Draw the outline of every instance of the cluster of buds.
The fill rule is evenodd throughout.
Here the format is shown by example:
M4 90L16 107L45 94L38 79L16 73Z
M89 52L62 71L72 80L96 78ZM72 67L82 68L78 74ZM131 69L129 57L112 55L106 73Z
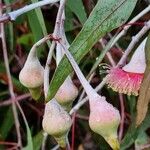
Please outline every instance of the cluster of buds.
M105 100L105 98L97 94L95 90L93 89L84 76L81 71L73 57L67 48L63 47L63 49L65 52L65 53L71 64L79 79L86 92L89 99L90 109L89 124L91 129L95 132L101 135L108 143L112 148L114 150L119 150L119 144L117 136L117 129L119 125L120 121L120 116L119 111L115 108L109 103Z
M59 146L64 148L66 147L67 137L69 131L72 123L71 118L68 112L69 112L70 109L73 102L77 96L78 94L78 90L76 86L73 83L70 76L69 75L57 92L54 99L50 100L46 105L42 124L44 131L53 136L56 140L58 142ZM40 98L41 94L41 88L44 81L44 69L41 65L37 56L36 51L37 46L45 40L43 39L37 43L33 46L23 67L19 75L19 79L22 84L29 89L33 99L37 100ZM56 61L57 65L58 65L64 54L59 43L57 43L56 50ZM66 40L63 42L68 44Z

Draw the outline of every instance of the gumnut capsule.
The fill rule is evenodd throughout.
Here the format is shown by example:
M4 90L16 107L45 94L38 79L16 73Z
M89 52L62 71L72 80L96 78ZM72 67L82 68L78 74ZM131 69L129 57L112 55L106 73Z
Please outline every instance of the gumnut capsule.
M106 98L99 95L95 96L93 96L93 98L88 100L90 100L90 109L89 124L90 128L96 133L100 134L108 143L112 148L114 150L119 150L119 144L117 136L117 129L119 125L120 121L120 116L119 111L115 108L109 103L104 99Z
M69 75L64 82L58 90L55 96L55 98L62 107L67 111L69 111L71 107L73 102L76 98L78 95L78 90L77 88L72 81L71 77ZM56 49L56 59L57 65L58 65L64 54L62 50L62 48L60 44L58 43L57 42Z
M44 80L44 69L41 65L36 55L36 51L35 50L31 50L25 63L24 66L21 71L19 75L19 79L22 84L29 89L30 92L34 100L35 98L35 100L39 99L39 98L41 94L41 85L43 84Z
M90 112L89 123L91 129L95 132L101 135L108 143L113 149L114 150L119 150L119 143L117 137L117 129L119 125L120 120L120 116L119 111L106 101L105 98L97 94L95 90L93 89L84 76L81 71L79 67L71 54L67 49L63 48L66 54L66 55L70 62L77 75L85 90L89 99L90 108Z
M65 111L55 99L52 99L46 104L42 124L44 131L48 133L48 134L53 136L58 143L60 147L66 148L66 142L68 131L70 130L71 124L72 123L70 115Z
M140 88L141 83L143 79L144 74L146 66L145 54L144 47L145 49L146 38L139 46L134 53L129 63L122 68L117 68L119 67L113 68L111 68L108 75L107 74L107 79L106 83L108 84L108 87L112 88L114 91L125 94L129 95L133 95L137 96Z

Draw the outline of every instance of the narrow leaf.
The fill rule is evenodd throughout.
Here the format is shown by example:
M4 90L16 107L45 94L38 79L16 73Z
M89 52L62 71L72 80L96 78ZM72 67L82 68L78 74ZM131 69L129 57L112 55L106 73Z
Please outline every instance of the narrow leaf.
M34 15L36 15L39 22L41 28L44 36L46 36L48 34L47 31L44 19L41 9L42 8L36 8L35 11L36 14ZM39 1L38 0L31 0L33 4L34 3ZM51 44L49 40L47 43L50 48L50 46Z
M40 150L41 144L42 146L43 138L43 131L40 131L40 132L36 134L33 138L33 144L34 150Z
M25 117L25 115L23 118L24 120L27 132L27 145L23 148L21 149L24 150L33 150L33 145L31 133L30 128L29 129L28 123Z
M130 0L113 0L109 1L103 0L99 0L96 5L85 24L84 24L83 28L78 35L71 45L69 49L72 54L77 62L79 63L81 59L85 56L96 42L103 36L108 32L109 32L121 25L128 19L136 4L137 0L132 1ZM69 74L72 70L72 68L69 62L65 57L60 63L54 75L50 85L47 100L49 100L54 97L55 94L58 89L65 79Z
M0 134L3 140L6 138L9 133L9 132L13 126L14 124L13 114L12 111L11 107L10 107L5 114L5 118L1 124L0 130Z
M141 86L139 94L139 96L137 104L137 109L136 124L137 126L141 124L145 117L148 109L148 105L150 100L150 34L149 34L146 44L145 50L146 62L146 70L144 74L144 78L142 83Z
M14 49L14 36L13 25L14 24L10 23L6 26L7 28L7 30L5 30L8 35L6 36L10 38L7 38L7 40L9 44L9 48L12 52ZM8 5L12 3L14 1L10 0L4 0L5 4ZM9 6L7 9L7 13L11 11L11 9Z
M67 3L67 5L78 18L83 25L86 20L87 19L86 14L82 0L68 0Z

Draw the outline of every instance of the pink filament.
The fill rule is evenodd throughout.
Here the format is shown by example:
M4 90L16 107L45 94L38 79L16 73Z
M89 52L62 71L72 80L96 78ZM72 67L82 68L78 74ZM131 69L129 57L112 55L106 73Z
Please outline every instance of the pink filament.
M138 94L143 77L144 74L135 73L127 72L119 68L112 68L109 72L107 81L108 87L112 88L114 91L125 94L129 95L133 95L137 96Z

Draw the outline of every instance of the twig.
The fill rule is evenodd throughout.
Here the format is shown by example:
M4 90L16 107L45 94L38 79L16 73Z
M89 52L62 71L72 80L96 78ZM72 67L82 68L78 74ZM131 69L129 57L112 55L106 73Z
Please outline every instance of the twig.
M32 95L28 94L25 94L15 97L14 102L20 101L24 99L28 98ZM7 99L9 100L6 100L0 103L0 107L4 106L8 106L8 105L12 104L12 99Z
M148 21L144 27L140 30L141 31L137 33L139 34L135 34L137 35L133 37L131 42L126 50L124 54L117 65L117 67L120 66L122 66L127 58L127 57L134 47L135 45L140 39L150 28L150 21Z
M115 45L117 49L121 49L121 48L117 42L116 41ZM108 33L109 38L111 39L113 37L111 33Z
M15 122L16 132L17 132L18 146L20 148L22 148L22 143L21 139L20 126L18 115L15 102L14 99L15 101L15 94L13 89L13 85L11 76L10 71L8 58L7 49L5 36L4 25L2 22L0 25L1 37L2 43L3 53L4 61L6 69L8 80L9 91L12 101L12 108ZM0 7L0 17L2 14L2 10ZM3 2L0 0L0 4L1 3Z
M13 21L16 20L17 17L27 12L39 7L49 4L54 3L60 1L58 0L41 0L41 1L31 4L19 9L8 13L3 15L3 16L0 17L0 23L3 22L9 21Z
M72 116L72 141L71 150L74 150L75 138L75 130L76 116L76 112L74 112Z
M123 94L119 94L120 105L121 111L121 120L119 130L119 138L120 142L123 136L124 126L125 113L125 109L124 104Z
M49 85L49 74L50 70L49 65L51 61L54 48L55 48L55 41L53 41L51 46L49 52L46 63L44 73L44 90L45 98L47 97ZM56 20L56 21L53 34L54 37L58 37L59 35L58 33L59 31L61 19L64 9L66 1L67 0L61 0L60 3L60 4L57 15Z
M16 150L17 148L17 146L14 146L12 147L5 150Z
M116 65L115 61L114 61L110 52L107 52L106 55L110 63L113 67ZM100 39L99 41L101 44L104 50L105 46L105 43L104 45L103 39Z
M13 142L1 141L0 140L0 145L6 145L17 146L17 143Z
M69 113L71 115L75 112L79 110L79 108L85 104L88 100L88 97L86 97L83 99L72 108ZM107 79L107 75L105 78L104 77L102 81L95 89L96 92L102 89L106 82Z
M66 150L71 150L70 144L68 138L66 140L67 145L66 143Z
M55 147L50 150L58 150L59 146L60 145L56 145Z
M78 114L76 114L76 118L81 119L86 121L89 120L89 116L85 116Z
M140 150L144 150L150 148L150 144L147 144L142 146L141 145Z
M33 56L36 57L37 56L36 53L37 48L44 43L48 41L51 37L51 35L48 35L46 36L35 43L32 47L29 54L27 59L28 59L32 58L29 56Z
M45 99L47 97L49 85L49 78L50 66L49 66L51 62L53 52L56 44L55 41L52 41L52 42L48 55L45 67L44 72L44 91Z
M27 130L28 124L27 120L23 111L19 103L17 101L16 104L22 116L24 122L26 126L26 130ZM31 140L31 139L30 138L30 140Z
M40 149L45 150L45 147L48 136L48 133L44 132L43 134L42 147L42 148Z
M150 11L150 5L147 7L136 16L130 21L131 22L126 23L130 25L124 27L124 28L117 36L113 42L112 41L111 47L114 46L114 45L120 38L126 34L127 30L131 27L133 23L140 19L140 18L146 14Z
M85 91L83 87L83 90L79 98L78 103L82 100L85 94ZM93 77L94 77L95 73L92 73L88 80L89 84L91 82Z

